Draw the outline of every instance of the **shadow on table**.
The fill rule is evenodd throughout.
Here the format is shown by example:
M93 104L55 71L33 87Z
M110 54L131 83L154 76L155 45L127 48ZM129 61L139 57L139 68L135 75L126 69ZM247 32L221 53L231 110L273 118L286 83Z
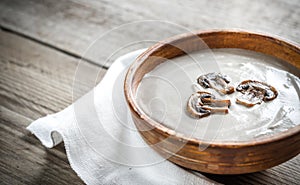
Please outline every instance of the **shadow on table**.
M232 185L237 184L262 184L262 182L257 181L255 178L255 176L259 175L260 172L255 173L246 174L238 175L217 175L213 174L201 173L201 174L210 179L216 182L224 184L228 184ZM265 180L265 183L267 183L267 180Z
M29 174L24 182L32 184L54 184L52 185L61 184L70 184L79 185L85 184L83 182L70 167L65 151L64 143L63 142L51 149L48 149L41 145L41 144L37 138L29 133L28 133L22 137L22 140L27 142L30 146L28 153L23 153L20 155L26 158L22 161L28 166L27 169L30 169Z

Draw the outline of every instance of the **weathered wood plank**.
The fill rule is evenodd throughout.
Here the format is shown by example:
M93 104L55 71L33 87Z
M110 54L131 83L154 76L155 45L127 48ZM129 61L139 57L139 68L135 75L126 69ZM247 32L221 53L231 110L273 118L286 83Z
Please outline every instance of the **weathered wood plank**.
M0 136L1 134L0 143L1 148L0 153L0 178L1 184L68 184L72 181L72 184L84 184L70 167L62 146L49 150L43 147L36 138L25 130L26 127L32 120L14 112L0 105Z
M262 1L256 0L242 1L236 0L228 2L222 1L215 2L207 0L201 1L152 1L148 0L144 1L135 0L113 1L95 1L78 0L68 1L64 0L59 2L48 0L41 1L37 0L30 0L26 1L18 0L2 0L0 3L0 26L7 28L36 39L47 44L78 56L83 55L88 46L102 34L107 31L117 26L134 21L143 20L164 20L178 24L192 30L199 29L210 29L237 28L274 34L286 38L299 44L300 32L300 3L296 0L290 1L270 0ZM161 39L179 32L171 28L162 29L158 26L143 24L143 26L133 26L129 29L125 29L111 37L103 39L99 47L99 52L90 52L85 57L90 60L103 65L109 66L112 60L106 61L106 58L129 41L136 40L142 40L152 38L151 33L156 39ZM153 43L145 43L144 45L140 44L137 47L147 46ZM124 52L134 48L125 48Z
M0 30L0 100L1 104L0 111L0 144L1 148L0 153L0 180L1 184L70 184L84 184L69 166L63 145L57 147L49 150L43 147L39 141L25 129L32 121L47 114L57 112L72 103L72 96L73 92L78 95L83 94L95 84L87 81L95 82L95 79L91 79L89 75L85 75L86 79L81 83L76 84L78 88L73 91L73 80L79 61L74 58L21 37ZM100 68L99 67L85 62L82 67L88 74L97 72Z
M0 86L0 96L1 104L23 115L33 119L40 117L47 114L56 112L64 108L72 102L72 98L78 98L79 96L84 94L94 86L96 80L93 76L99 71L104 72L106 71L97 66L85 62L80 65L81 72L80 77L81 82L77 80L75 86L73 85L76 69L79 63L77 59L66 55L33 42L6 32L4 31L0 31L0 62L1 72L0 77L1 81Z

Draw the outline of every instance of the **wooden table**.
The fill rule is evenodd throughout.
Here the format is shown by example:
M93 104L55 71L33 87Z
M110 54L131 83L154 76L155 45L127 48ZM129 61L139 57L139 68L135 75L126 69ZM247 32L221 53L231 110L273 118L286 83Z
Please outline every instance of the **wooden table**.
M277 35L297 44L300 44L300 1L259 0L243 1L186 1L141 1L137 0L123 1L96 1L74 0L70 1L36 0L0 0L0 56L1 64L0 83L1 119L0 130L1 134L0 141L0 184L84 184L70 167L62 144L52 149L47 149L32 135L25 128L35 119L61 110L87 91L95 84L81 83L77 89L76 97L72 100L73 83L76 67L88 46L100 35L113 28L129 22L141 20L164 20L181 25L188 29L205 29L238 28L253 31L266 32ZM217 182L235 184L300 184L300 155L281 165L265 171L245 175L223 176L203 174ZM145 26L126 30L112 38L103 41L102 54L84 56L85 65L93 70L107 69L112 62L106 60L110 53L109 46L117 46L122 39L126 41L140 39L143 34L152 33L159 35L156 27L150 26ZM166 30L164 37L173 34L172 30ZM134 49L128 47L128 51Z

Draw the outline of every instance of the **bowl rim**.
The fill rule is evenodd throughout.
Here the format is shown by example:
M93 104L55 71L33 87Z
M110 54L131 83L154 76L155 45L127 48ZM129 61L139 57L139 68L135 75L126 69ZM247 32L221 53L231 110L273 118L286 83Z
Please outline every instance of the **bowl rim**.
M298 125L285 131L280 132L273 135L257 139L242 141L211 141L203 140L187 136L181 133L177 132L170 128L154 120L149 116L138 106L134 96L131 89L131 80L134 76L135 72L138 68L144 61L150 55L159 48L169 43L180 40L183 40L191 36L196 35L198 36L210 34L218 34L222 33L229 34L242 34L258 36L270 40L281 43L291 48L296 51L300 54L300 46L297 45L297 43L291 43L290 41L263 33L244 31L246 30L228 29L215 30L207 30L203 31L199 30L181 34L162 40L150 47L136 58L134 62L130 65L126 73L124 84L124 92L126 101L130 109L132 115L133 113L147 123L152 127L158 131L168 136L174 137L182 141L188 142L189 144L196 145L209 145L210 147L223 148L235 148L248 147L266 144L279 141L284 140L295 135L300 134L300 125Z

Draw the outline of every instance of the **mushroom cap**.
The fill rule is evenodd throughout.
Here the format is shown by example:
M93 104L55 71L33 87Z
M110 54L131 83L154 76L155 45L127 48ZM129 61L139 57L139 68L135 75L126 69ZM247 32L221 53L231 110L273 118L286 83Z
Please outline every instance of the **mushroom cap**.
M243 95L239 98L235 99L238 104L246 105L244 106L251 107L255 105L255 104L259 104L263 102L261 101L270 101L274 99L278 96L278 92L277 91L274 87L263 82L252 80L246 80L242 82L237 86L236 90L242 93Z
M212 88L222 94L230 94L234 92L234 87L229 85L230 81L231 81L230 77L221 73L213 72L214 73L210 73L203 75L199 76L197 79L197 81L202 87L207 88Z

